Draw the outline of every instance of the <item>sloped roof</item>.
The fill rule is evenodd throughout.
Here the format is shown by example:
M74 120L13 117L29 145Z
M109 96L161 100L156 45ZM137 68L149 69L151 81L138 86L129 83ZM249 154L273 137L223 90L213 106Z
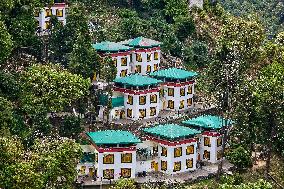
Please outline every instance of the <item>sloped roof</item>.
M137 37L137 38L126 40L118 43L121 44L126 45L134 47L140 47L144 48L151 47L157 47L161 45L162 43L158 41L153 40L148 38L141 37Z
M203 115L205 116L201 116L184 121L181 123L188 125L204 128L215 129L219 129L225 126L225 119L221 117L217 116L207 115ZM228 126L233 124L233 121L229 119L227 121Z
M167 124L163 125L159 125L154 127L144 129L144 132L147 133L158 136L163 137L169 139L182 138L180 137L192 136L201 133L200 131L186 127L175 124Z
M141 142L139 138L138 138L130 132L126 131L116 130L104 130L106 131L88 132L87 134L90 138L96 145L111 144L134 144L139 143Z
M118 83L131 86L143 86L152 85L156 85L162 82L161 80L156 79L145 76L143 76L139 74L134 74L126 77L118 78L117 78L113 81L116 83Z
M166 69L160 70L150 73L150 76L162 78L175 79L184 79L193 77L199 75L196 72L190 71L185 70L176 68L170 68Z
M114 52L123 51L127 51L133 48L130 48L132 47L126 46L122 44L117 43L108 41L104 41L104 42L93 44L92 47L98 51L107 52Z

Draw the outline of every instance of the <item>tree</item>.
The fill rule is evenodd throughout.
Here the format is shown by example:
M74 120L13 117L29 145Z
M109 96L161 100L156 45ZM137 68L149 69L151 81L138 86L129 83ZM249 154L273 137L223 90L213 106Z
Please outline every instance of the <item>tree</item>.
M2 65L7 58L8 58L11 53L13 46L13 42L11 36L8 32L6 27L3 22L3 21L0 20L0 62Z
M77 38L70 56L68 65L68 69L73 73L82 75L85 78L93 78L94 71L98 60L98 56L95 51L90 42L90 40L86 40L85 36L80 34Z
M246 149L241 146L236 147L238 148L231 149L231 150L226 156L227 159L236 166L237 170L241 170L248 167L252 165L251 159L251 155L250 151L244 150Z
M59 127L59 135L63 137L67 137L73 139L78 139L80 134L80 133L84 131L84 128L82 126L82 122L81 118L74 116L65 116L64 118L63 116L62 122Z
M258 182L244 184L244 183L239 185L235 185L223 184L218 187L218 189L261 189L259 188L264 189L272 189L273 187L270 183L260 179L260 180L256 181Z
M115 184L116 185L110 188L112 189L134 189L136 188L135 181L132 179L122 179L118 180Z
M6 99L2 97L0 97L0 124L1 122L0 128L8 128L14 124L13 109L13 104L9 101Z

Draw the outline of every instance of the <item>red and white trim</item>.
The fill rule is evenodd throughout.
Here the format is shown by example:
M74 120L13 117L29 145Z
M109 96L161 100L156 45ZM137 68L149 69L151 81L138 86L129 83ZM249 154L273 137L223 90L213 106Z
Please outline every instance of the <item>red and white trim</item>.
M197 142L197 140L193 138L189 139L185 139L178 141L169 141L161 139L155 138L157 137L155 137L147 136L142 138L145 138L147 140L153 141L158 143L161 144L169 146L175 146L183 144L189 144L187 143Z
M151 93L160 91L159 90L159 88L148 89L142 90L135 90L120 88L117 87L113 89L114 91L124 93L137 95Z
M170 86L179 87L187 85L194 84L195 82L193 79L192 81L182 82L166 82L161 85Z
M214 132L206 131L201 134L205 136L218 137L223 135L217 132Z

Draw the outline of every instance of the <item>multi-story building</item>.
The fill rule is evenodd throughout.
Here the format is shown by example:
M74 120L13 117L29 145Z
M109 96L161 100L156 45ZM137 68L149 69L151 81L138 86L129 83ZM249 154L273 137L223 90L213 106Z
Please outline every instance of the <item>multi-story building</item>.
M194 86L195 82L193 78L198 75L197 74L196 72L188 71L182 69L174 68L168 68L170 69L166 69L160 70L150 73L150 76L154 77L163 81L161 85L161 96L160 101L161 101L160 105L161 105L160 109L176 111L179 111L186 110L193 107L193 102Z
M51 6L47 6L39 10L35 11L34 16L38 23L38 32L42 33L40 34L45 34L45 31L49 31L47 30L50 29L50 17L53 15L55 15L62 24L65 25L66 23L66 14L68 6L67 5L65 2L65 0L55 0L53 5Z
M110 111L110 115L109 119L113 120L114 119L123 119L123 118L135 120L142 119L146 119L158 116L159 112L159 84L161 81L156 79L141 75L137 74L134 74L129 76L121 78L114 79L114 85L112 97L112 110ZM101 106L99 113L99 117L102 118L104 117L103 113L106 106Z
M153 127L144 129L144 132L147 136L144 138L157 144L158 148L158 158L151 163L151 165L155 170L170 174L180 173L188 171L192 171L196 169L197 157L197 139L195 139L195 135L200 133L200 131L186 127L174 124L169 124L165 125L160 125Z
M98 53L102 58L107 57L111 57L115 64L117 69L117 73L116 77L124 77L130 74L131 72L131 50L132 48L131 47L116 43L107 41L104 42L93 44L93 47Z
M138 138L131 133L127 131L113 130L106 130L104 131L90 132L86 133L87 137L95 148L95 150L91 153L94 153L94 169L91 169L95 172L91 175L93 175L100 180L109 180L113 179L116 180L120 178L135 178L136 166L136 144L142 142ZM83 170L80 166L79 169Z
M225 125L226 120L218 116L206 115L203 116L201 116L184 121L181 123L194 127L198 127L202 132L202 133L199 137L199 146L198 150L199 158L197 159L204 161L212 163L214 163L218 162L221 158L221 153L223 140L222 135L219 130L226 125L226 123ZM233 122L231 120L227 120L227 124L228 126L232 125Z

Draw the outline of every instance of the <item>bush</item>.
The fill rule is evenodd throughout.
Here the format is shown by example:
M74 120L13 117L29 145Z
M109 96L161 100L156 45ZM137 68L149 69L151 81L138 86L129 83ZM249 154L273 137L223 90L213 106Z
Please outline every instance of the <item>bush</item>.
M236 166L237 170L239 170L252 166L251 154L244 148L241 146L238 147L229 151L226 157L228 160Z

